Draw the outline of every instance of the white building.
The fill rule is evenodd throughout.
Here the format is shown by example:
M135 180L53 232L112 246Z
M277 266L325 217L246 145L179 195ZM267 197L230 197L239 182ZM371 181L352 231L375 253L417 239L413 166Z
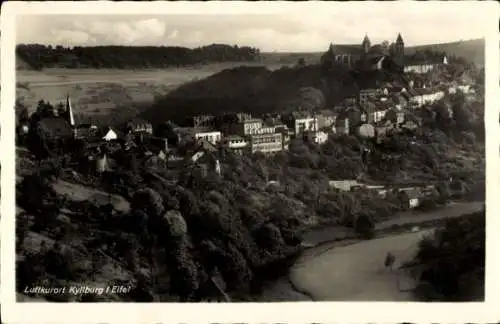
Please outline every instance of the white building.
M102 138L103 140L108 141L114 140L118 139L118 135L116 133L113 129L109 128L108 130Z
M405 67L404 68L404 72L409 73L425 74L439 66L448 64L448 60L446 56L444 56L439 58L430 60L413 61L413 63L410 59L410 62L406 63Z
M226 149L232 150L239 151L243 150L247 148L249 144L244 138L238 135L232 135L225 137L222 141L222 147Z
M250 140L251 150L252 153L258 152L267 153L274 153L279 152L283 150L283 133L273 133L271 134L255 134L250 136Z
M326 132L320 131L309 131L304 133L304 139L309 142L312 143L319 144L319 145L323 144L327 141L329 136L328 135Z
M255 118L251 119L247 119L243 120L235 125L234 124L234 129L231 130L231 132L241 136L245 136L249 135L256 134L262 129L263 125L263 120L258 118Z
M414 94L410 100L410 103L414 105L415 106L420 107L427 103L432 103L437 101L443 98L445 94L443 90L425 88L421 88L419 89L414 89Z
M199 131L195 131L194 136L196 140L203 139L214 145L221 141L222 135L220 131L211 131L197 130Z
M308 130L313 130L313 131L318 129L318 122L317 118L313 117L302 117L300 118L296 118L294 124L294 131L296 136L303 133Z

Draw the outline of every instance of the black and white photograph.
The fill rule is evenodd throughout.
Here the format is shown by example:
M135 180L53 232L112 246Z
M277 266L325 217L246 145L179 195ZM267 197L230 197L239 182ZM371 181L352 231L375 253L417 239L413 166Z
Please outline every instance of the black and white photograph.
M199 3L200 10L169 12L166 2L160 11L147 10L112 13L121 3L107 4L107 10L86 10L55 14L57 5L47 5L48 12L15 11L15 93L12 129L15 152L15 186L15 207L9 217L15 221L14 283L16 304L43 303L220 303L335 302L485 302L486 236L486 94L487 40L491 27L483 6L429 3L363 5L351 3L298 4L295 10L265 10L266 4L247 2L256 12L203 10L211 5ZM493 58L498 61L498 37Z

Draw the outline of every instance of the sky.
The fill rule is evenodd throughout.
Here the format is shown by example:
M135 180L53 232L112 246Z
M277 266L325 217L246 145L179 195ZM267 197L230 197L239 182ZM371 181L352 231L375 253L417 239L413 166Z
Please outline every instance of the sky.
M461 6L450 6L445 10L436 7L426 6L419 10L409 6L406 10L400 6L381 6L379 10L355 10L347 6L337 8L332 6L332 10L304 10L283 14L187 14L143 15L28 15L17 17L16 43L32 43L73 46L118 45L154 45L194 47L216 43L256 47L265 52L311 52L324 51L331 42L338 44L359 44L366 33L373 43L385 41L393 42L400 31L407 46L435 43L440 43L484 37L486 32L482 17L472 10L468 10Z

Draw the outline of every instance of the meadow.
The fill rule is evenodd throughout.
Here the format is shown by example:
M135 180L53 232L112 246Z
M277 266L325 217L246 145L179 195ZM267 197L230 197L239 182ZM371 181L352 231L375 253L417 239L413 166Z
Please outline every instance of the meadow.
M29 108L30 112L35 110L38 100L44 100L54 104L65 101L67 95L70 95L76 113L90 116L107 115L116 109L126 109L136 113L140 112L142 108L152 104L157 96L164 95L181 85L191 81L202 79L226 69L238 66L260 66L264 65L270 69L275 69L280 67L284 64L264 62L223 63L177 68L138 70L96 69L67 69L55 68L38 71L32 70L16 70L16 91L17 99Z

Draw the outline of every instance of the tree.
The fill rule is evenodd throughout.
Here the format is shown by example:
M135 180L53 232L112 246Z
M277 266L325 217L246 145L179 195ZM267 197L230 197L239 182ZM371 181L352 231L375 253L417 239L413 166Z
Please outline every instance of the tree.
M325 97L322 91L316 88L312 87L303 87L299 89L299 90L292 100L287 103L288 109L294 110L313 111L318 110L323 108L325 104Z
M302 57L300 57L297 62L297 67L302 67L306 66L306 63L304 58Z
M355 228L356 232L360 234L363 238L370 239L374 237L375 233L374 228L375 230L375 224L371 218L366 214L364 213L359 215L356 219L355 224Z

